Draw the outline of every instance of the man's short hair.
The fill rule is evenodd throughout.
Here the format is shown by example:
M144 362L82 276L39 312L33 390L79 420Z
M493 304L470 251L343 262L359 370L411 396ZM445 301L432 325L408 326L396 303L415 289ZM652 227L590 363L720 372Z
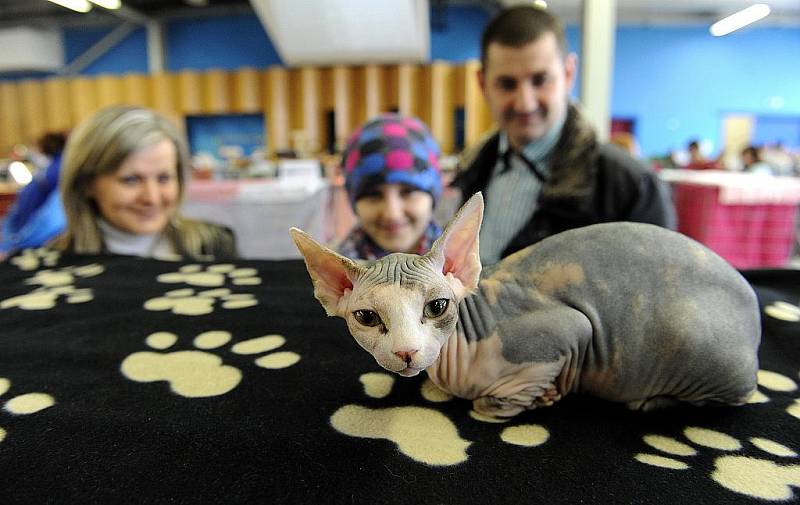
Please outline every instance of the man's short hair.
M566 56L568 51L565 34L562 24L556 17L546 10L535 6L522 5L502 10L490 20L483 32L481 42L481 64L485 68L489 44L494 42L507 46L519 48L537 40L546 33L553 33L556 38L562 57Z

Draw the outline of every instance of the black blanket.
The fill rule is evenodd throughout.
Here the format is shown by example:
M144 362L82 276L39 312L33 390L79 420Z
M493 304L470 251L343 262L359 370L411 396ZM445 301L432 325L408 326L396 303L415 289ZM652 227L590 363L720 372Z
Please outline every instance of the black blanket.
M351 339L342 319L324 317L302 262L173 263L122 257L70 257L29 251L0 266L0 504L41 503L637 503L758 503L796 500L800 493L800 307L800 271L745 271L762 304L763 334L759 391L751 404L737 408L680 407L644 414L583 395L572 395L550 407L527 412L501 424L475 416L468 401L445 397L422 375L412 379L388 375Z

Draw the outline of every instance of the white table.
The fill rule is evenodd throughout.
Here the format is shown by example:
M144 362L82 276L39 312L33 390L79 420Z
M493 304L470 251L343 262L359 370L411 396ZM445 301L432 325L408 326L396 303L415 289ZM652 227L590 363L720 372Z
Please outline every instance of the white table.
M330 192L328 182L321 180L301 183L297 181L282 181L278 179L250 180L194 180L190 182L182 211L186 216L228 226L236 233L239 254L246 259L269 259L274 260L301 258L290 236L289 229L294 226L304 230L318 240L326 240L330 201Z

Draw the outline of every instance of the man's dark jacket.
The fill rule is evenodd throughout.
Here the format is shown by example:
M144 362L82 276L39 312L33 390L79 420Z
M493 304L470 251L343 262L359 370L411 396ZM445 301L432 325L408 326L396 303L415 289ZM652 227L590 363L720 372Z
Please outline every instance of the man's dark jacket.
M504 249L503 257L561 231L603 222L618 221L637 221L671 228L675 228L675 213L668 187L642 164L614 146L599 143L593 130L575 107L571 105L560 137L550 159L550 175L543 185L536 203L536 209L529 221ZM485 191L498 158L499 133L494 135L462 158L463 166L451 185L460 189L464 200L479 191Z

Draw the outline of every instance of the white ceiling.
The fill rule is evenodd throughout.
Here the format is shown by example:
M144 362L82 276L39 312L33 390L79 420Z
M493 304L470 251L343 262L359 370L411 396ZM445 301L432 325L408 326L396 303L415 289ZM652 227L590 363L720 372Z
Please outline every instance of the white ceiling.
M275 47L284 62L289 65L316 64L349 64L392 61L425 61L429 53L429 5L427 0L250 0L253 8L268 32Z
M500 7L530 2L533 0L501 0L497 1L459 0L430 1L426 0L249 0L268 33L283 61L289 65L374 63L389 62L421 62L426 60L430 46L429 21L429 6L455 5L484 7L489 12L496 12ZM688 24L709 24L755 2L745 0L617 0L617 24L632 23L650 25ZM758 23L763 25L786 24L800 27L800 0L767 0L774 13ZM560 16L565 23L580 23L583 0L548 0L548 8Z
M672 24L701 24L710 23L720 18L759 2L752 0L616 0L618 23L640 23L657 25ZM800 26L800 0L761 0L760 3L767 3L772 10L772 14L761 22L765 24ZM568 22L573 23L580 21L580 13L583 0L548 0L548 7ZM531 0L499 0L502 5L512 5L522 3L530 3Z

